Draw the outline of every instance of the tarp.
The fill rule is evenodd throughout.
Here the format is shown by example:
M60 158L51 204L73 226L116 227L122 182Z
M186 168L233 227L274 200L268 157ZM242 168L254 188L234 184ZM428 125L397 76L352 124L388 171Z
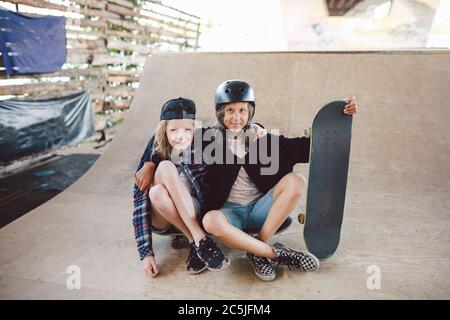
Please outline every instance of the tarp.
M93 135L95 131L89 91L82 91L82 92L63 97L43 100L21 100L13 99L0 101L0 164L4 164L21 157L56 148L66 144L73 144L81 141Z
M66 43L65 17L48 16L38 17L31 17L10 11L0 9L0 49L2 53L3 62L8 75L15 73L19 74L30 73L41 73L58 71L65 62L67 54Z

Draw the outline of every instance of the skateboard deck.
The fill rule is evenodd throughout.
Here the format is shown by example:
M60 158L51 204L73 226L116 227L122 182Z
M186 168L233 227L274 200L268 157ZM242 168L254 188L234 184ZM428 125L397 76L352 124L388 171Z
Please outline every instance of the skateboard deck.
M352 117L343 113L344 106L348 103L344 101L334 101L321 108L315 116L312 126L308 133L311 139L310 156L309 162L310 164L306 208L306 217L299 216L299 220L305 220L304 239L308 250L320 259L329 258L337 249L340 239L344 210L349 163L351 139Z

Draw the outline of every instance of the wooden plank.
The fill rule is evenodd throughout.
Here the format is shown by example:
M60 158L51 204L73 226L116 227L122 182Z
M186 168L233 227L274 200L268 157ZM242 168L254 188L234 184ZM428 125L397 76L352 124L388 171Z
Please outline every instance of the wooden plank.
M93 57L92 65L97 66L95 65L117 64L144 64L147 58L146 56L118 56L106 54L95 54Z
M115 49L125 51L130 51L145 55L147 55L151 53L151 48L145 46L124 41L116 40L108 40L107 43L107 48L110 49Z
M195 29L199 24L200 26L200 21L187 20L180 17L175 17L171 15L166 14L150 9L144 8L140 11L142 12L146 12L160 16L174 20L179 22L180 21L184 22L186 24L190 24L194 25Z
M83 64L91 64L94 58L94 53L90 52L78 53L73 53L68 55L66 61L67 64L76 64L74 65Z
M73 48L85 49L94 50L97 48L106 48L106 40L104 39L91 40L81 39L67 39L67 46Z
M123 100L116 100L105 102L104 106L104 110L111 109L120 109L129 108L131 101L129 100L125 100L121 99Z
M106 1L102 0L70 0L72 1L83 6L96 9L104 10L106 6Z
M117 75L115 76L107 76L106 79L109 82L123 83L132 82L137 82L141 79L140 78L139 76L121 76Z
M90 49L80 48L69 48L67 49L68 55L77 54L94 54L103 53L107 54L108 52L105 47L99 47Z
M11 0L7 2L10 2L15 4L19 4L26 5L38 8L52 9L61 11L65 12L69 8L65 6L52 3L42 0Z
M123 86L115 87L107 86L105 91L107 96L115 96L126 97L133 96L135 91L131 86Z
M157 5L170 9L170 10L178 12L193 18L201 20L199 19L201 18L197 16L183 11L173 7L163 4L159 1L150 0L146 0L146 2L152 3L156 5Z
M107 24L106 20L103 19L98 21L94 21L89 19L81 19L67 18L66 21L66 25L73 26L84 27L82 28L90 27L94 28L105 29L107 28Z
M133 9L129 9L115 4L109 3L107 3L106 8L107 11L117 14L124 17L128 16L133 17L138 17L140 16L139 12L134 11Z
M132 22L130 21L117 19L109 18L110 19L106 19L108 23L114 25L114 26L118 26L122 28L126 29L130 31L138 30L146 33L147 29L145 26L143 26L136 22Z
M114 4L128 8L132 8L131 9L135 8L135 6L132 2L121 0L107 0L108 3L110 3Z
M151 37L150 35L134 34L130 32L106 30L105 35L106 33L106 37L111 38L111 37L124 38L132 39L140 41L147 43L151 43L150 44L155 42L155 37Z
M143 70L142 69L132 70L113 70L107 69L105 72L106 76L140 76Z
M113 24L121 27L126 29L130 31L135 31L137 30L139 32L138 35L142 35L146 36L149 34L155 34L155 35L159 34L160 30L160 29L154 27L149 25L142 25L137 23L132 23L125 21L124 21L120 24L118 24L118 20L114 20L110 19L108 20ZM137 34L133 33L131 34L135 35ZM126 34L121 34L124 35Z
M74 39L86 37L90 38L94 37L101 38L105 38L105 32L103 31L87 31L75 30L70 28L66 28L66 36L72 38L70 39Z
M170 36L167 37L169 38L161 38L161 36L157 34L153 33L148 35L142 35L141 33L135 34L129 32L119 31L113 31L107 30L105 33L108 38L114 37L119 38L125 38L140 41L146 44L152 44L160 42L173 44L180 45L186 41L184 38L180 38L180 37L174 39L178 39L178 41L174 40L169 40L174 38Z
M115 13L104 10L87 9L83 8L77 8L70 12L72 12L82 14L86 16L98 17L103 18L109 18L120 19L120 15Z

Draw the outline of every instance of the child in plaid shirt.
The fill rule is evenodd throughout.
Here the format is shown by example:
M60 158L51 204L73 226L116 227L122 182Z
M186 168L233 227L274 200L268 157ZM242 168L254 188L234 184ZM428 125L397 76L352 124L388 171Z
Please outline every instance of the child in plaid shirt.
M200 273L207 268L211 270L220 270L226 268L230 262L213 240L206 234L199 222L199 215L203 206L203 196L205 189L203 178L206 172L206 166L203 161L196 163L192 161L196 154L203 150L196 150L192 144L194 133L195 105L193 101L185 98L168 100L162 107L160 121L155 131L155 134L150 141L142 158L136 174L136 183L134 187L134 203L133 224L140 258L143 262L145 272L152 277L158 275L158 267L156 263L152 246L152 231L158 234L170 233L175 230L181 231L188 239L190 243L190 251L187 261L187 269L189 273L194 274Z

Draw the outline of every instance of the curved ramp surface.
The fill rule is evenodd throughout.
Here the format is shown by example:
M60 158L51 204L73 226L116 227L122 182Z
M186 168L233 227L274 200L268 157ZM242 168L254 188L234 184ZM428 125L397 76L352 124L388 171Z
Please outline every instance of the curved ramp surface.
M148 60L126 121L110 147L86 174L61 194L0 230L0 298L79 299L137 299L258 298L279 299L320 298L330 299L351 298L368 299L427 298L450 299L450 203L449 198L450 160L450 54L446 52L406 52L331 53L213 53L152 55ZM231 267L222 272L208 272L195 276L187 275L184 262L188 251L172 249L168 237L154 236L154 247L161 272L155 280L147 278L138 259L132 227L132 196L133 174L146 143L158 121L160 108L164 101L180 96L193 98L197 103L199 117L206 125L214 123L213 98L216 85L229 78L246 79L254 88L257 100L256 119L270 129L279 129L285 135L302 135L304 127L310 125L315 112L326 103L352 94L358 97L359 112L354 121L346 210L340 247L332 258L323 262L319 272L303 274L279 268L277 280L270 283L261 282L253 274L243 252L226 250L232 259ZM295 221L289 230L272 239L303 250L302 226ZM66 272L70 266L77 266L81 272L81 289L69 290L66 285L70 275ZM308 177L308 165L298 164L295 169ZM294 219L305 204L305 195L292 215Z

